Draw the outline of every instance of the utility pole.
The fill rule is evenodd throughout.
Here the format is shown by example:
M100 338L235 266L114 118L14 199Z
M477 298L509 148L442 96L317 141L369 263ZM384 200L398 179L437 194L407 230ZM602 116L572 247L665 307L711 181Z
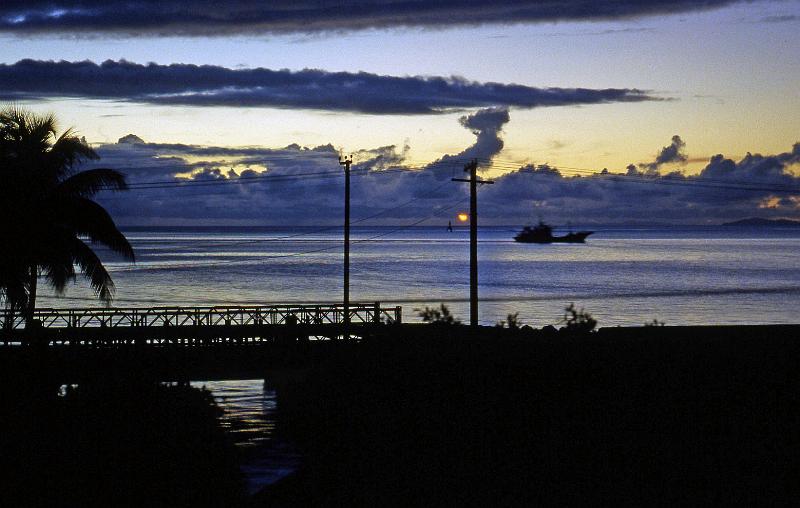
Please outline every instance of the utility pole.
M344 218L344 270L343 293L344 333L345 337L349 339L350 318L349 309L350 304L349 295L349 286L350 264L349 260L350 240L350 169L352 162L352 154L348 157L340 157L339 162L345 169L345 195Z
M466 179L452 178L452 181L463 182L468 182L470 185L470 324L473 328L478 326L478 272L477 249L477 228L478 224L477 201L477 184L493 184L493 181L477 179L477 160L474 159L464 167L464 171L469 172L470 178Z

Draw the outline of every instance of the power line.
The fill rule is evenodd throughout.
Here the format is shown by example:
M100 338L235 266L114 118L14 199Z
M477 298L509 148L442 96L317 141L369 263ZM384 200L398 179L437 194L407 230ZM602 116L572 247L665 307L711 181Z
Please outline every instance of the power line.
M775 184L703 177L701 182L689 175L685 180L667 176L653 177L615 173L601 173L594 169L565 166L551 166L555 171L568 170L579 175L586 175L619 180L624 179L628 182L660 184L661 181L668 181L667 185L691 185L710 188L713 183L720 188L749 191L800 193L800 188L787 184ZM218 186L223 185L238 185L262 182L285 182L299 179L338 178L343 176L341 171L320 171L299 173L277 174L267 170L266 174L239 176L235 178L225 177L214 180L205 180L189 179L134 182L128 185L129 189L145 190L169 188ZM439 160L424 164L378 169L354 165L352 174L362 176L384 175L402 172L415 173L422 169L453 168L464 166L465 158L450 157L444 160ZM514 171L532 165L509 159L494 157L478 158L479 162L501 169ZM250 159L245 162L249 164L268 163L271 159L302 160L307 154L295 156L279 156L262 159ZM120 169L125 170L146 169L148 166L135 166ZM149 166L154 169L169 169L164 166ZM100 190L115 190L110 187ZM230 162L238 165L242 162Z
M219 242L207 244L194 244L193 247L201 248L226 247L267 242L276 242L329 231L338 229L342 226L332 226L276 237L224 242ZM425 194L418 196L392 207L382 209L370 215L358 219L351 222L351 224L358 224L377 217L386 213L400 209L412 203L433 195L450 182L446 181Z
M229 185L240 185L267 181L278 182L315 178L336 178L344 176L340 171L321 171L316 172L281 174L262 174L232 178L223 177L218 179L210 180L185 179L144 182L135 182L128 184L127 188L131 190L143 190L187 187ZM354 167L352 176L371 176L397 173L422 174L420 170L425 169L455 167L457 163L453 161L437 162L422 166L408 166L383 169L362 168ZM99 189L116 191L116 188L106 186Z

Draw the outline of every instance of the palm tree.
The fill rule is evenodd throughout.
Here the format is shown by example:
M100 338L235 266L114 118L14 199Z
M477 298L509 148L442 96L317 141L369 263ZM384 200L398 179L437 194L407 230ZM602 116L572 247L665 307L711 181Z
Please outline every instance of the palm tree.
M76 279L76 265L88 279L98 297L108 303L114 296L114 285L110 275L98 256L85 241L102 244L129 260L134 261L134 250L104 208L90 199L101 190L126 190L125 176L113 169L101 168L78 172L77 168L83 161L99 159L98 155L70 129L58 136L54 115L37 115L13 106L0 111L0 294L9 313L23 312L27 323L33 319L39 276L43 276L58 293L62 293L68 281Z

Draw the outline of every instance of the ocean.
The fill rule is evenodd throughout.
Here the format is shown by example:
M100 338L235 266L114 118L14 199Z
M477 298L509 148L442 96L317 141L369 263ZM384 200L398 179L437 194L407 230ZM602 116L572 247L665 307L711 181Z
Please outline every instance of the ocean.
M599 326L635 326L656 320L672 325L794 323L800 294L800 228L678 227L597 227L585 244L520 244L513 241L514 227L484 227L479 234L480 323L491 325L517 312L521 322L534 326L559 325L566 305L573 302L597 318ZM126 232L138 256L133 266L100 249L117 287L115 306L130 307L339 302L342 296L342 228L266 228L226 229L187 229L131 230ZM402 306L404 321L418 320L415 309L445 303L460 320L469 320L469 228L459 226L449 233L444 226L411 228L353 228L351 252L351 300ZM251 492L291 472L301 460L289 442L276 433L275 395L258 380L207 382L198 379L196 386L207 385L226 414L222 422L246 454L244 470ZM40 307L77 307L100 306L86 283L80 279L59 298L43 288L38 303Z
M490 325L516 312L522 322L538 327L562 320L564 307L571 302L593 314L601 326L635 326L657 319L671 325L783 323L793 321L800 287L800 228L672 227L647 228L599 227L585 244L520 244L513 241L514 228L489 226L479 231L480 323ZM100 249L117 286L116 307L237 305L300 302L336 302L342 299L342 237L340 228L263 228L227 230L137 230L126 232L138 255L134 265L121 262ZM352 234L351 261L351 300L403 306L404 321L418 320L414 309L445 303L458 318L469 319L469 228L459 226L451 233L444 228L354 228ZM83 280L76 281L61 298L42 290L38 303L40 307L73 307L100 306Z

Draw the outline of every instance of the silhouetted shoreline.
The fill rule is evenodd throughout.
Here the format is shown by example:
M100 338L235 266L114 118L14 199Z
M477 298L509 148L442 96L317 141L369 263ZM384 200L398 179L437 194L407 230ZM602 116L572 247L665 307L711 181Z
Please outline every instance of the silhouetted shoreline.
M752 217L735 221L722 223L722 226L747 227L800 227L800 221L787 219L769 219L757 217Z

